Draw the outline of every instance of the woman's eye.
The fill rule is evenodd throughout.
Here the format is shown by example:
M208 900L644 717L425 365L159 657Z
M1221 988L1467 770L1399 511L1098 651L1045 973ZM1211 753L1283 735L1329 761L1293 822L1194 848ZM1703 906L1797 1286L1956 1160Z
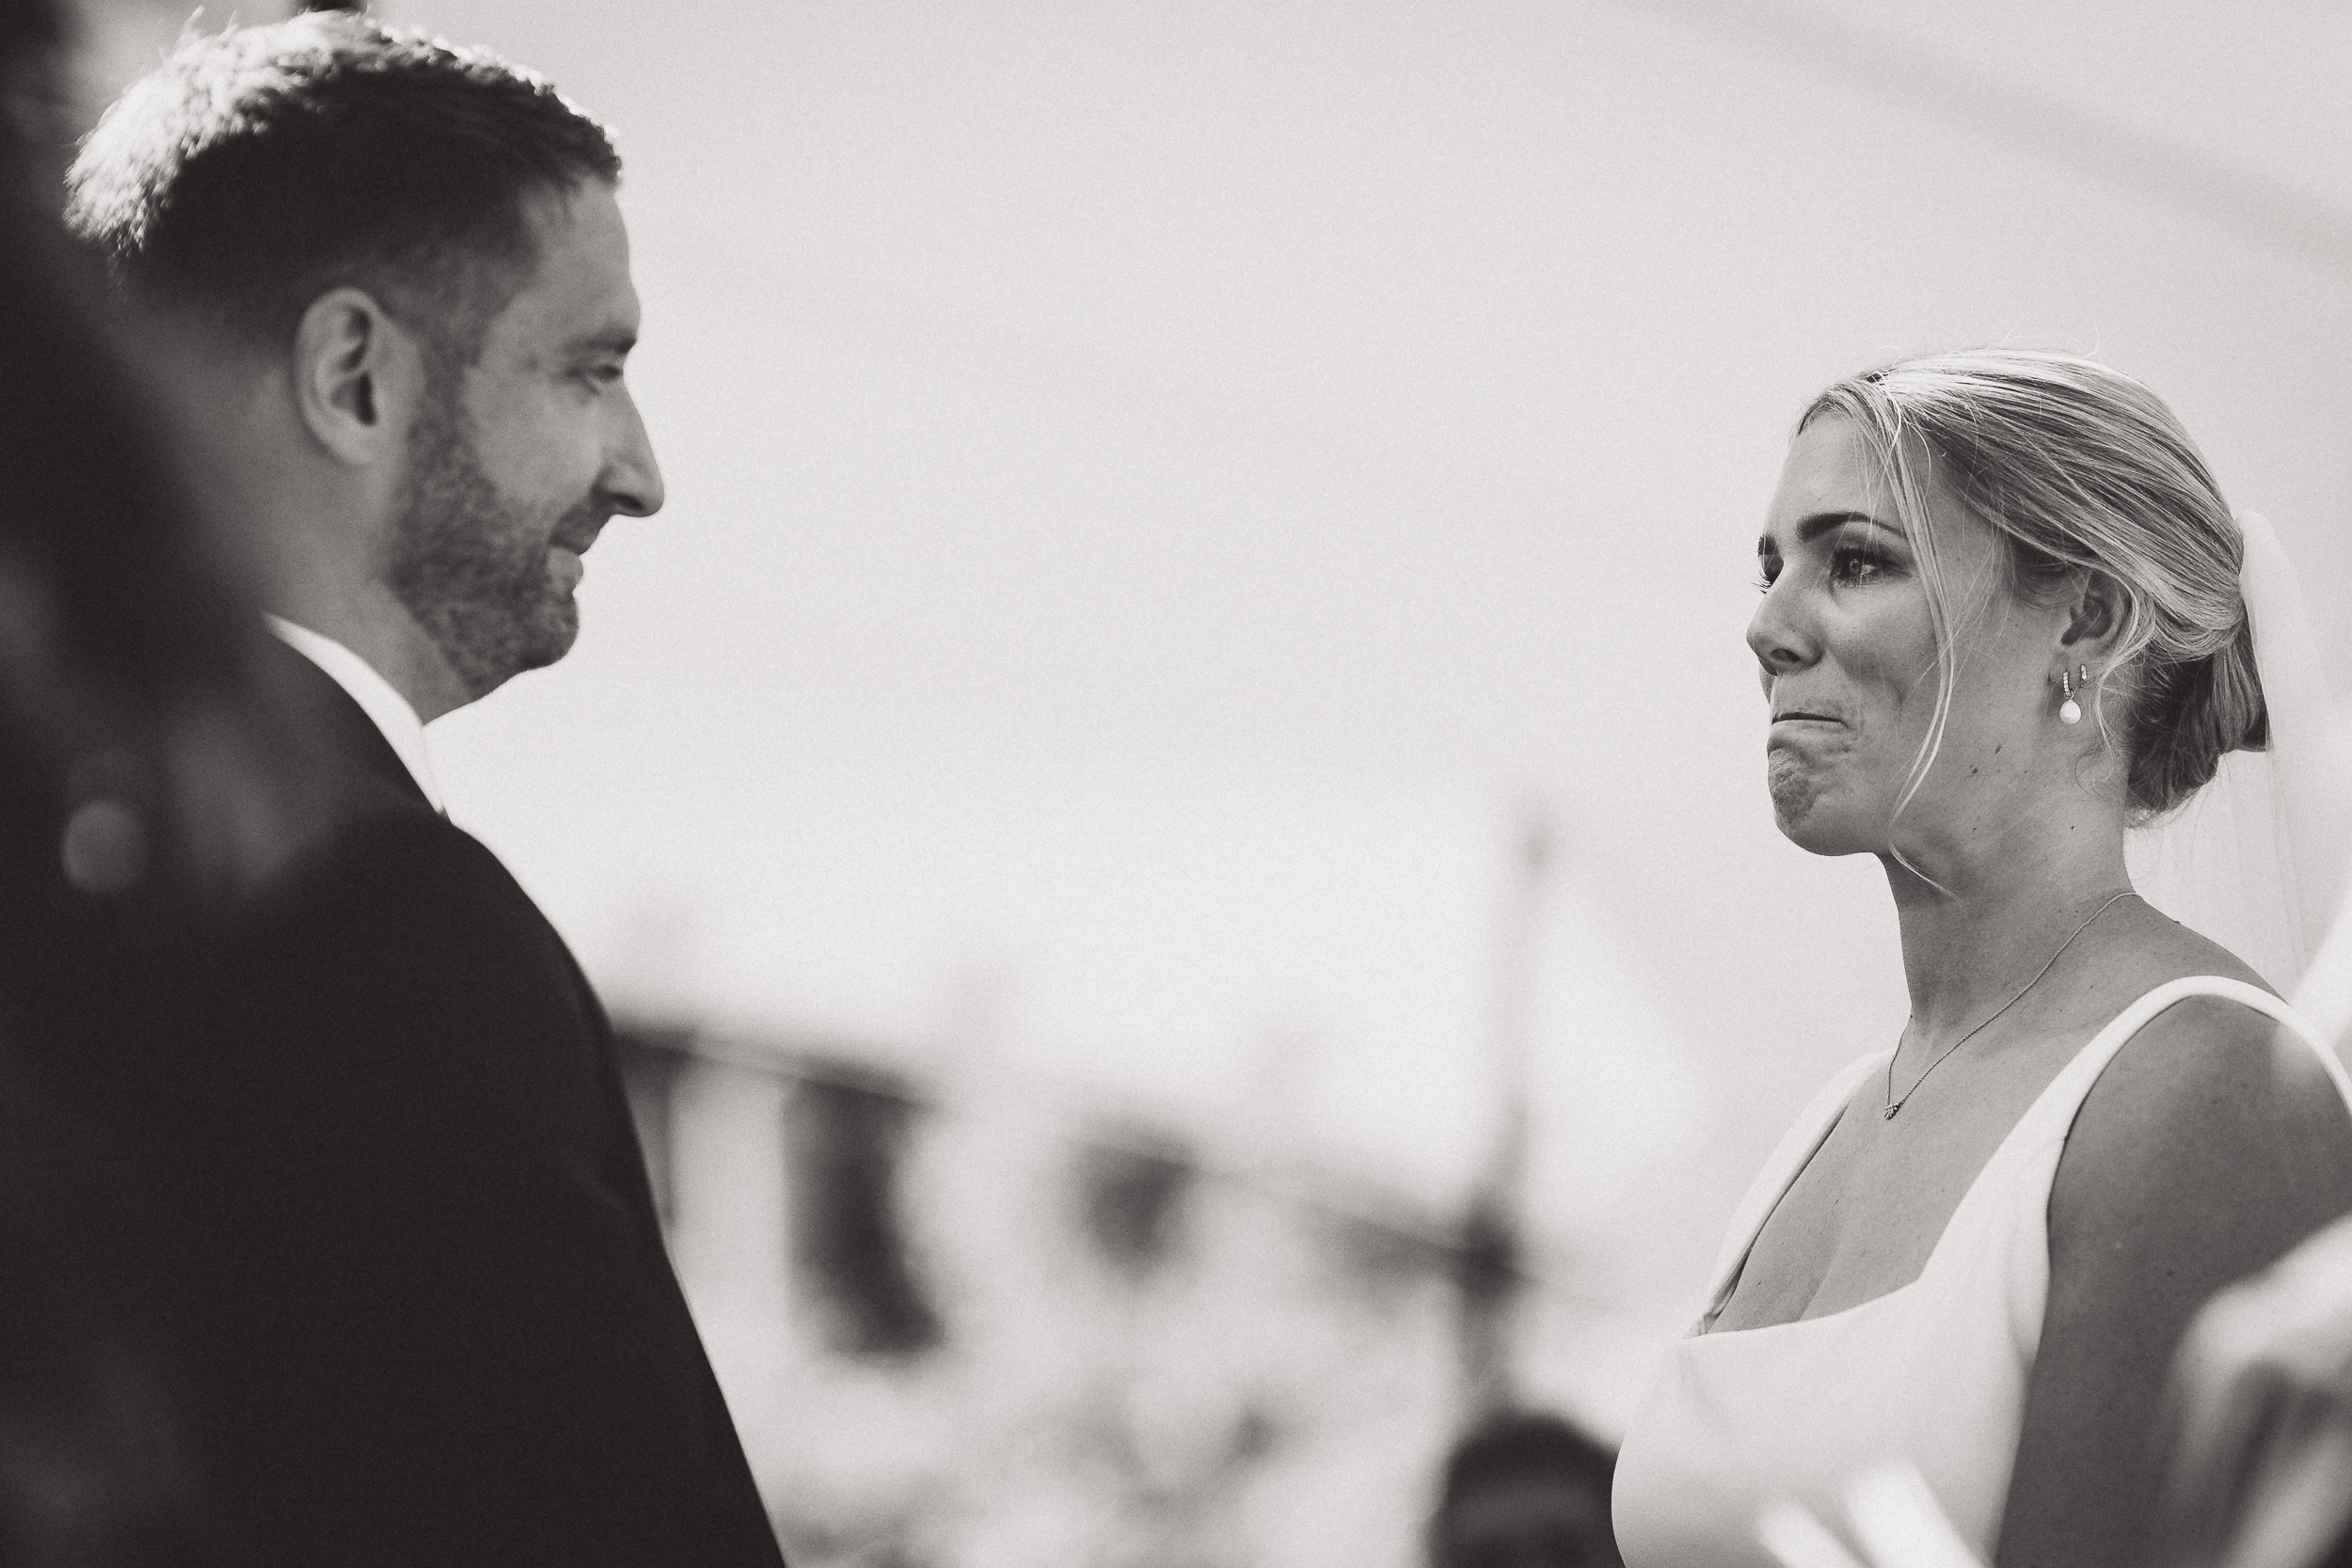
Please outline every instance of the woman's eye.
M1758 562L1758 568L1754 583L1759 593L1769 591L1780 575L1781 565L1777 560L1763 560Z
M1876 581L1884 575L1888 564L1883 556L1863 546L1841 546L1834 553L1832 559L1832 577L1834 581L1846 585L1859 585Z

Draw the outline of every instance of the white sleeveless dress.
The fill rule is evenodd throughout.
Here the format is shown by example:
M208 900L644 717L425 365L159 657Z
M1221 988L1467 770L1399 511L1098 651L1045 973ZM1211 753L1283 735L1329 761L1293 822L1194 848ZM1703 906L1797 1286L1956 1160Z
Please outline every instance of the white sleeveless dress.
M2153 1017L2188 996L2231 998L2281 1022L2314 1049L2350 1107L2352 1085L2324 1040L2272 994L2227 977L2194 976L2158 986L2118 1014L2051 1082L2001 1143L1968 1188L1915 1281L1867 1302L1817 1318L1740 1331L1707 1332L1728 1300L1758 1230L1829 1132L1862 1080L1884 1068L1889 1053L1875 1053L1843 1069L1802 1113L1738 1208L1713 1274L1708 1307L1692 1333L1672 1347L1630 1423L1616 1466L1613 1514L1627 1568L1772 1568L1755 1530L1758 1513L1791 1498L1836 1528L1845 1518L1844 1489L1857 1474L1885 1460L1907 1459L1920 1470L1963 1538L1989 1562L2003 1514L2044 1310L2048 1275L2047 1206L2061 1150L2082 1103L2115 1053Z

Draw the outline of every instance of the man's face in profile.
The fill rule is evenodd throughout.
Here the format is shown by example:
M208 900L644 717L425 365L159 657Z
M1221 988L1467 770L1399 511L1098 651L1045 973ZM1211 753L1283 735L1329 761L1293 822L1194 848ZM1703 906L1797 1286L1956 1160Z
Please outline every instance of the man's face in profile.
M473 696L484 695L517 673L553 663L570 649L579 629L575 592L584 571L582 557L612 515L649 515L663 503L660 470L622 372L639 328L639 305L629 275L627 232L612 185L592 180L571 192L533 192L523 204L540 253L536 269L484 330L474 361L453 375L437 374L409 432L407 463L388 582Z

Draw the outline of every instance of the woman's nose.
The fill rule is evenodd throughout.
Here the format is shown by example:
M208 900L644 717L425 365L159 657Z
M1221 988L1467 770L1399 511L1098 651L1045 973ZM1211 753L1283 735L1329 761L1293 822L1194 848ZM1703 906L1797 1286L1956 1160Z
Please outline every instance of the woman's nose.
M1758 660L1765 679L1803 668L1818 657L1818 643L1804 625L1800 608L1792 602L1796 596L1794 585L1783 581L1768 589L1746 631L1746 641Z

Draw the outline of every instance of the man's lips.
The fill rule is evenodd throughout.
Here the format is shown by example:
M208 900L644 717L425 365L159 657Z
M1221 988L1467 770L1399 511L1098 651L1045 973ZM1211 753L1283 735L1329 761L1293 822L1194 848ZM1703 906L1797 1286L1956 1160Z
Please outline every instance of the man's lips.
M551 545L582 556L595 545L610 519L610 514L587 507L582 507L570 512L552 534Z
M1842 725L1844 721L1831 715L1803 709L1791 708L1774 714L1772 721L1774 724L1796 721L1827 723Z

